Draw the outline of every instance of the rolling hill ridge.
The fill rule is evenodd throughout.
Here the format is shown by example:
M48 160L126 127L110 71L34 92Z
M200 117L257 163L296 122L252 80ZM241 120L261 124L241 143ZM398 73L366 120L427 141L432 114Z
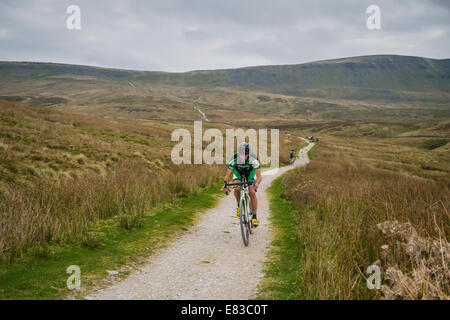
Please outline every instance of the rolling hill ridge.
M61 75L82 76L88 76L118 81L138 81L156 84L192 87L234 87L260 90L289 95L326 96L338 96L337 89L346 90L339 95L353 98L355 93L368 95L372 94L376 97L389 96L397 91L416 92L428 92L432 91L446 93L450 91L450 59L439 60L415 57L388 55L380 55L328 60L301 64L291 65L248 67L243 68L205 71L195 71L180 73L174 73L147 71L138 71L49 63L11 62L0 62L0 79L5 80L38 79L46 79Z
M277 115L286 119L298 118L357 119L377 118L385 120L395 117L398 121L402 117L439 119L449 117L450 85L450 59L434 59L389 55L375 55L322 61L293 65L248 67L244 68L176 73L126 70L52 63L22 62L0 62L0 98L39 106L60 108L70 112L129 117L137 119L170 120L189 120L198 119L200 113L193 107L199 107L211 121L218 121L235 116L237 111L249 114L240 114L238 118L250 118L253 113Z

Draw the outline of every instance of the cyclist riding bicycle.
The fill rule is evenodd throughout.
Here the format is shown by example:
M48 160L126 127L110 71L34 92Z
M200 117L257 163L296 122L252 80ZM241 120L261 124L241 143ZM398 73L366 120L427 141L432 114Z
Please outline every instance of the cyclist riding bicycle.
M290 154L290 158L291 164L293 163L294 159L294 150L291 150Z
M242 182L242 177L245 177L248 182L254 181L256 175L256 180L253 184L249 186L249 195L251 200L250 203L252 215L252 224L255 228L259 225L259 221L257 219L257 201L256 192L262 180L260 165L259 161L255 155L250 150L250 144L243 142L238 145L238 151L231 159L228 164L226 175L224 180L227 184L231 175L233 172L233 183L237 183ZM237 203L236 214L239 218L239 215L240 187L234 187L234 193ZM229 191L228 186L221 189L225 192Z

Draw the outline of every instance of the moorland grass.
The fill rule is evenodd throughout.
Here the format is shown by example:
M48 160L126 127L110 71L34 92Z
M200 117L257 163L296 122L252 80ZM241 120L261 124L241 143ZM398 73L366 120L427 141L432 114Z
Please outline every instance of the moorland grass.
M122 278L134 270L130 265L136 267L143 263L146 257L167 245L169 241L195 223L198 217L198 213L214 206L217 201L217 196L220 192L220 186L216 184L198 189L188 197L182 197L170 203L160 204L145 212L139 219L140 223L131 229L122 227L122 217L116 216L88 223L87 230L93 239L83 245L71 244L60 245L56 244L49 244L44 251L40 250L29 251L21 260L6 265L2 265L0 269L0 299L61 299L69 296L78 297L87 294L92 287L104 284L101 280L108 276L107 270L114 270L119 272L118 276ZM81 291L68 291L66 281L69 276L65 270L71 265L76 265L80 267L81 273Z
M266 276L260 288L259 298L268 299L375 299L380 297L378 290L370 290L365 286L366 268L381 258L381 247L385 240L377 227L377 223L388 221L410 222L422 237L447 240L450 232L448 172L439 179L428 178L419 165L421 161L416 153L412 159L406 150L416 152L412 147L407 147L390 160L400 166L398 170L379 168L374 164L384 158L389 149L388 144L365 139L351 140L327 136L314 148L312 162L305 168L295 169L276 181L269 190L274 230L274 240L270 255L272 259L266 266L265 272ZM414 272L414 267L401 256L397 256L397 263L407 275ZM448 297L448 286L440 288ZM414 166L414 172L402 167Z

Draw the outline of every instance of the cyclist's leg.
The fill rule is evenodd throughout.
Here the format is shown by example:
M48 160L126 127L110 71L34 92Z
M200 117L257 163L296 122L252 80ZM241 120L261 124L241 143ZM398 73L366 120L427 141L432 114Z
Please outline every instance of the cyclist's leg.
M251 209L252 213L256 215L257 211L257 199L254 185L250 185L252 186L249 186L249 194L251 201L250 206L251 204ZM252 181L255 179L256 173L254 169L249 173L249 176L247 177L247 181Z
M257 218L257 200L256 193L254 185L250 186L249 187L249 191L250 203L252 215L252 219L251 219L253 227L257 227L259 224L259 222ZM255 173L253 169L253 174L250 174L249 177L249 181L254 180Z
M233 183L237 183L241 182L241 176L239 172L235 169L233 171ZM234 194L236 199L237 205L238 206L239 206L240 196L240 188L239 186L235 186L234 189Z

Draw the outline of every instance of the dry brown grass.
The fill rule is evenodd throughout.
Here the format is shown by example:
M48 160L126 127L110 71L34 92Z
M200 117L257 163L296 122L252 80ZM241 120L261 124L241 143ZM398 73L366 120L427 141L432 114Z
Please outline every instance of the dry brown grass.
M170 160L170 151L173 144L170 140L172 125L122 120L110 120L102 118L70 114L8 102L0 101L0 261L7 262L24 255L29 249L37 248L44 253L49 243L76 243L94 247L99 244L87 231L90 222L120 215L123 227L129 229L139 225L139 219L151 207L164 201L170 201L177 197L187 196L199 188L216 183L223 170L220 166L176 166Z
M176 198L189 195L198 188L216 183L222 168L215 166L203 166L175 167L169 171L150 171L142 162L135 161L121 164L106 175L92 174L74 178L70 178L41 180L32 186L17 187L10 185L0 196L0 255L3 262L22 256L28 249L36 247L45 248L50 243L75 243L91 246L96 240L91 238L87 231L90 222L115 216L120 216L124 223L124 227L130 228L130 222L135 223L153 206L164 201L170 201Z
M376 149L377 144L367 140L349 141L328 137L321 140L319 146L314 152L314 159L306 170L297 170L285 178L284 183L286 196L295 202L300 212L298 228L299 241L302 245L306 258L303 281L312 285L302 288L301 296L307 298L336 299L352 299L377 297L379 293L368 290L362 275L370 264L379 259L384 240L376 224L386 221L410 222L421 236L448 241L450 230L450 220L448 209L450 204L448 178L443 180L428 179L402 171L385 170L373 165L375 157L379 159L385 156L381 148ZM406 275L414 271L410 266L399 255L399 263ZM448 295L448 286L441 288Z
M440 237L435 239L420 237L414 227L409 222L403 223L396 221L386 221L386 222L378 224L378 228L382 231L387 243L381 247L382 251L380 260L374 262L385 270L385 285L381 286L381 290L385 299L442 299L449 300L450 272L449 266L450 262L450 245L444 238Z
M130 161L137 158L142 158L150 165L158 159L162 159L164 164L169 158L171 145L170 138L170 126L163 126L155 124L132 121L117 121L96 117L69 114L41 108L36 108L0 100L0 187L5 183L30 183L35 179L53 177L73 177L89 173L105 173L107 169L115 167L120 159Z

